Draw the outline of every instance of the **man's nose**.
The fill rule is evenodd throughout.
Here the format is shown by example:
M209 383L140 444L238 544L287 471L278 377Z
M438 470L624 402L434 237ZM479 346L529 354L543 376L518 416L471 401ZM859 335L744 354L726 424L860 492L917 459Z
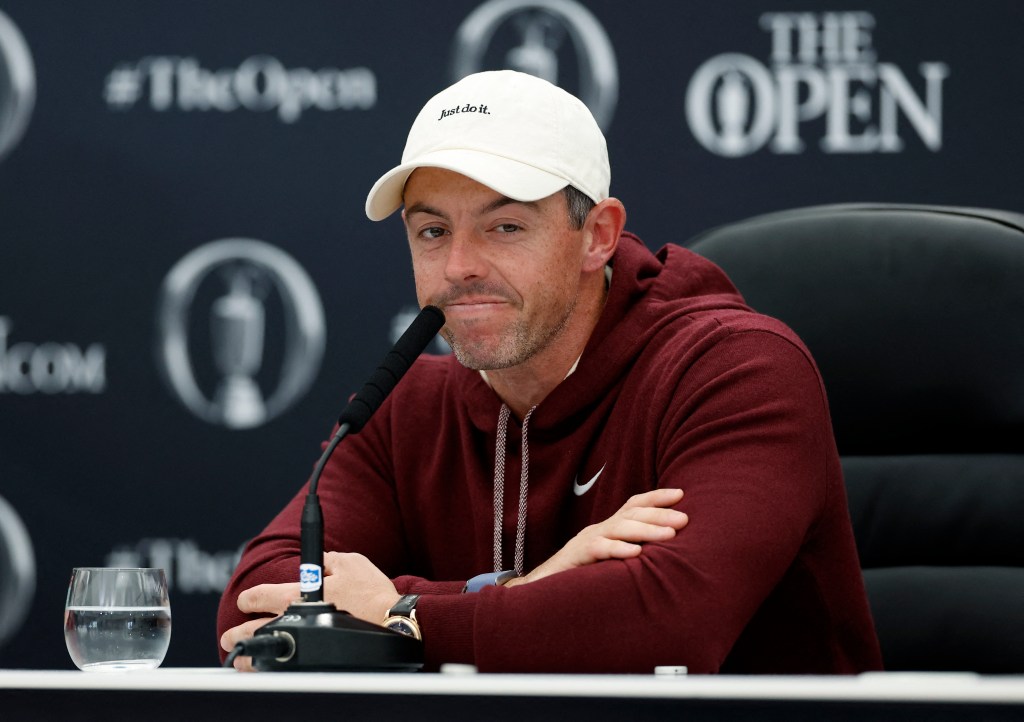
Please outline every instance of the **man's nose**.
M487 265L482 246L482 240L473 232L459 232L452 235L446 260L445 273L447 280L456 282L485 277L487 273Z

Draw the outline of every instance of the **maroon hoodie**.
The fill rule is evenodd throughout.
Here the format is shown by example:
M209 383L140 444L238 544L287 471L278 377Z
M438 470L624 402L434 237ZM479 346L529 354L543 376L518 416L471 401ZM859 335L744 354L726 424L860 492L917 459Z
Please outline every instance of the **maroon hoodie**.
M638 558L597 562L528 584L461 594L466 579L493 570L493 486L500 400L477 372L464 368L452 357L421 357L366 427L339 446L320 481L328 550L361 552L393 579L399 592L423 594L417 607L429 670L447 662L475 663L481 672L651 673L656 665L686 665L692 673L853 673L881 668L879 649L864 592L824 390L814 362L800 340L782 323L753 312L719 268L681 247L668 245L655 256L634 235L626 233L612 261L613 273L605 310L575 369L531 414L526 435L514 418L509 421L504 454L503 568L512 568L519 509L522 443L528 447L528 489L524 557L527 572L544 561L584 527L608 518L632 495L660 487L682 487L689 524L669 542L647 544ZM248 619L234 605L239 592L256 584L297 580L300 514L305 487L247 548L220 605L219 633Z

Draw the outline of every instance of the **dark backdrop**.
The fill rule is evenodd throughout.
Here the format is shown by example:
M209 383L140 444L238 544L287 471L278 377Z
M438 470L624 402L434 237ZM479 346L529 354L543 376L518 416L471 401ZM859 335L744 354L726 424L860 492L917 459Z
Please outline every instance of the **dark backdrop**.
M606 128L614 173L612 190L629 208L629 226L654 247L757 213L812 204L851 201L946 203L1022 210L1024 17L1019 1L863 2L483 0L359 2L222 0L216 3L110 0L85 3L0 0L0 550L0 667L71 668L60 631L66 585L73 565L163 565L172 575L173 636L166 665L215 664L216 601L240 549L303 483L342 403L375 366L416 303L399 221L367 222L362 209L369 185L399 160L407 128L423 101L465 71L515 66L547 75L591 104Z

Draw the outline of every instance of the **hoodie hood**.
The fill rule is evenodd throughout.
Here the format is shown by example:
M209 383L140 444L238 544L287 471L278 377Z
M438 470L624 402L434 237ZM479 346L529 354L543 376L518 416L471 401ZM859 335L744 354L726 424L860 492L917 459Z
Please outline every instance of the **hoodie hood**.
M628 371L634 361L665 327L689 316L728 311L750 311L739 292L721 269L695 253L676 245L666 245L654 255L635 234L625 232L610 263L613 274L604 310L583 352L576 371L557 387L538 405L531 421L532 433L558 433L558 426L568 423L578 414L583 413ZM465 384L468 411L475 427L493 431L502 402L476 372L460 367L459 384Z

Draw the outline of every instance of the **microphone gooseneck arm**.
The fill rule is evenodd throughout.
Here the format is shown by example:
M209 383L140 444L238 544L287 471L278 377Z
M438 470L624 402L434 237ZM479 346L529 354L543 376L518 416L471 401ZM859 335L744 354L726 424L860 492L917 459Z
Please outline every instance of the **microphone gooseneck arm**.
M303 577L312 567L322 567L324 555L324 527L322 510L317 493L318 483L324 468L335 448L348 433L350 428L349 423L343 423L337 430L318 461L310 480L309 487L301 515L300 524L300 585L305 587L302 591L302 602L323 602L322 578L319 585L301 585Z

